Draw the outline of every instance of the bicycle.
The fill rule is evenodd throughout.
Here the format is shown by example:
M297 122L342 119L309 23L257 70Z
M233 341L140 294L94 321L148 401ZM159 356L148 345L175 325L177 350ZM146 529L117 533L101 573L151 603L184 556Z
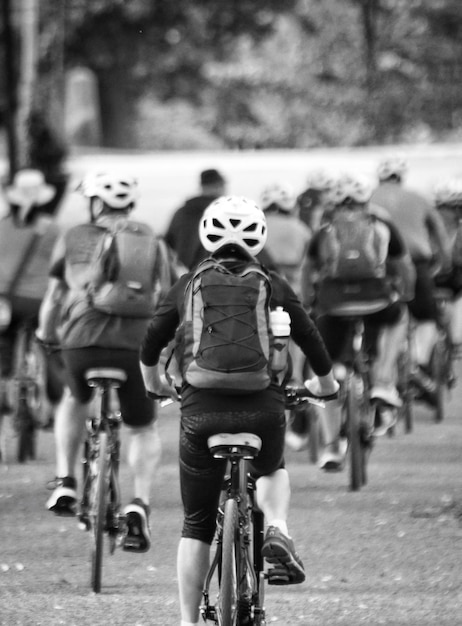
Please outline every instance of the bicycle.
M120 428L122 421L120 412L113 409L113 390L121 386L128 379L124 370L113 368L88 369L85 374L88 385L98 391L99 409L96 415L87 420L87 435L84 447L83 468L83 490L78 518L81 528L90 532L92 541L91 556L91 588L96 593L101 592L103 560L104 535L107 535L109 542L109 554L113 554L116 547L122 544L126 528L125 517L121 510L121 493L119 483L120 443Z
M281 569L273 568L265 571L264 559L261 554L264 537L264 520L263 513L255 507L255 482L248 472L247 465L249 461L257 456L261 448L261 439L252 433L220 433L209 437L208 442L209 449L214 458L227 460L228 470L224 480L222 495L217 514L215 543L216 550L205 580L203 592L203 601L200 607L201 617L219 626L266 626L266 619L264 602L265 594L265 581L272 585L284 584L288 575ZM323 404L323 399L314 397L306 388L293 388L287 387L285 392L287 407L296 406L305 401ZM216 581L216 602L211 604L211 592L214 581Z
M406 339L402 350L399 356L397 365L398 369L398 382L397 387L402 401L402 405L398 411L398 419L403 421L404 425L404 431L407 435L413 431L414 421L414 402L416 395L415 386L413 380L413 372L415 367L413 357L414 347L414 339L416 322L408 311L408 317Z
M456 383L453 367L453 349L447 322L447 309L452 297L451 291L443 288L439 288L434 291L434 295L437 305L438 312L437 323L437 336L435 344L433 348L430 360L430 376L435 385L435 401L434 421L437 423L443 421L445 414L445 401L446 391L450 390Z
M349 490L358 491L368 483L367 465L375 440L375 428L382 423L381 412L392 409L379 400L371 401L370 394L371 389L370 360L364 345L364 316L377 310L372 307L369 311L359 314L338 314L349 321L349 335L345 357L342 361L346 369L344 381L340 381L340 388L339 397L342 408L342 420L340 432L340 438L346 438L348 445L347 453L349 460Z

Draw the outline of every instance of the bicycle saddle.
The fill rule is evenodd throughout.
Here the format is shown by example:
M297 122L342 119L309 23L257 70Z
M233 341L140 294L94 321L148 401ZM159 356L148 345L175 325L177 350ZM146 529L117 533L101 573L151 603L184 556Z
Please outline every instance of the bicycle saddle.
M117 368L94 368L92 369L86 370L85 375L87 382L92 382L99 380L107 380L122 383L127 380L127 375L125 371L121 369Z
M225 458L236 455L241 455L245 458L253 458L257 455L261 448L262 441L257 435L250 433L239 433L235 434L227 433L219 433L208 438L208 445L209 449L214 456L220 458Z

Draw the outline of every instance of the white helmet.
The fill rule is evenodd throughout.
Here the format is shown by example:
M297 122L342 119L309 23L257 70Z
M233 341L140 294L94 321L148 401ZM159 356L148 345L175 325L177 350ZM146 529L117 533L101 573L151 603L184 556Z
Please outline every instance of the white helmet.
M266 186L261 195L261 207L264 211L272 205L275 205L283 211L288 213L294 210L296 205L296 196L295 191L292 186L286 183L275 182Z
M435 186L434 194L435 202L436 206L462 207L462 179L448 179L450 180L442 181Z
M244 197L234 196L221 196L214 201L205 209L199 228L199 234L202 245L208 251L213 253L223 246L230 244L238 245L251 255L255 256L263 249L267 236L266 219L262 210L252 201Z
M308 175L306 183L305 190L327 191L331 188L334 183L336 176L331 172L325 169L318 168L311 171Z
M351 204L365 204L371 199L373 188L371 181L364 176L345 173L339 176L327 192L326 196L326 200L335 206Z
M113 210L121 210L129 208L135 203L138 198L138 187L136 179L130 176L123 176L108 172L98 172L88 174L82 182L79 187L85 197L92 198L98 198Z
M394 156L389 156L383 159L379 164L377 169L377 173L380 181L385 181L392 177L396 177L400 181L407 170L407 163L403 156L397 155Z

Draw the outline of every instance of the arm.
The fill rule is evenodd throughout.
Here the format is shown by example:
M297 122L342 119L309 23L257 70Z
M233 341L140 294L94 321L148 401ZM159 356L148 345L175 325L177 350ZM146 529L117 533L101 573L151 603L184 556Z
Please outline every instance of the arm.
M427 214L426 223L431 239L437 250L437 264L442 266L441 267L442 272L450 270L452 264L451 253L451 244L445 228L443 220L436 210L430 208Z
M39 322L36 335L40 340L46 343L55 344L59 343L58 331L61 312L61 306L67 293L68 289L65 281L52 277L49 280L46 292L39 311Z
M327 396L337 393L339 386L333 375L332 368L332 363L322 338L314 322L304 309L296 295L286 281L272 274L274 300L272 306L282 305L289 314L291 319L291 337L302 350L309 361L316 376L306 383L310 391L316 396Z
M146 389L156 395L170 397L177 400L178 395L174 388L169 384L159 361L162 351L174 337L180 320L179 315L179 307L182 301L186 282L185 278L180 278L170 290L159 304L154 315L147 329L140 348L140 367Z

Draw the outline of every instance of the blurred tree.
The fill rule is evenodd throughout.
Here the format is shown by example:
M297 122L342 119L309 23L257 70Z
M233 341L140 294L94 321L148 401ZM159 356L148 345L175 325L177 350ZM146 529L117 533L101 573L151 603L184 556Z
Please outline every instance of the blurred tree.
M54 123L60 128L55 102L62 102L63 67L83 66L90 68L98 78L104 145L129 148L260 147L306 147L324 145L352 145L459 136L462 125L462 91L459 87L462 70L462 3L458 0L333 0L234 0L231 4L204 0L73 0L63 2L40 0L40 54L38 94L39 110L50 112Z
M66 51L68 63L89 66L99 78L104 144L122 147L133 147L134 134L128 123L135 118L138 100L145 94L154 91L161 102L172 98L188 101L197 106L202 103L202 93L206 86L202 70L210 58L225 59L232 49L236 38L250 32L255 40L270 35L278 12L292 10L296 0L235 0L231 3L218 3L211 0L159 0L155 2L148 0L68 0L67 5L66 28Z

